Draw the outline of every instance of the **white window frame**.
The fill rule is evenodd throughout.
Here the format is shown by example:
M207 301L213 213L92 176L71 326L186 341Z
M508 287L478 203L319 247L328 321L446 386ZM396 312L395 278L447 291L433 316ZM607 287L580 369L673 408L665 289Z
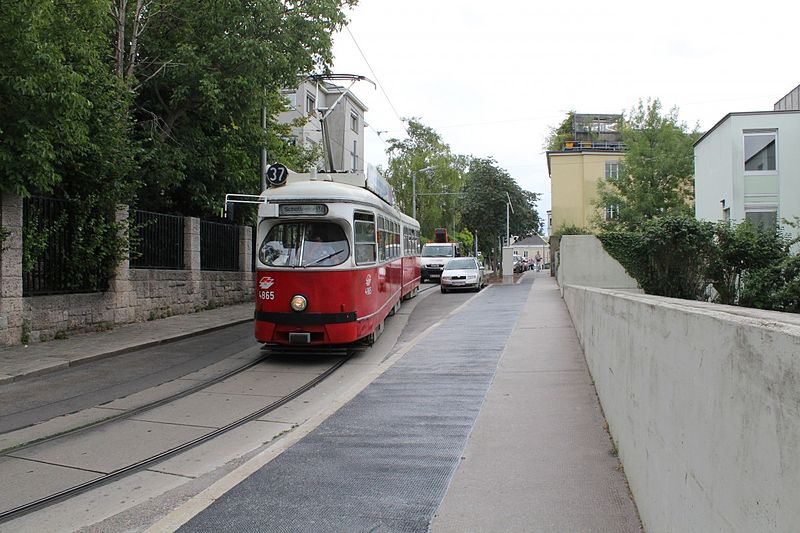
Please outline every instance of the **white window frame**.
M773 175L777 175L779 166L778 165L779 158L778 145L778 129L766 129L762 130L742 130L742 157L741 168L745 176ZM749 136L758 136L769 135L773 135L775 144L775 170L745 170L746 159L745 146L745 138Z
M778 213L778 204L760 204L750 203L744 205L744 214L743 219L747 220L748 213L775 213L775 220L776 228L780 226L780 222L781 220Z
M350 127L351 125L351 130L357 133L358 133L358 126L359 122L358 118L358 114L354 112L352 112L350 117L351 119Z
M612 177L617 179L619 175L619 160L608 160L604 162L604 179L608 179ZM613 166L614 171L613 176L609 175L609 168Z
M309 116L316 116L316 96L312 95L310 91L306 91L306 100L305 98L306 106L306 114Z

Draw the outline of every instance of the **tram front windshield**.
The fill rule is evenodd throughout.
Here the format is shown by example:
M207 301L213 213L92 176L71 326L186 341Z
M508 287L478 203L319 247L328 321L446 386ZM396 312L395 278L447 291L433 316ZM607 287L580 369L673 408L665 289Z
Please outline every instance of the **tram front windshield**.
M259 249L259 258L262 263L268 266L293 267L326 267L339 265L349 257L349 245L343 229L338 224L327 222L288 222L278 224L271 228L261 245Z

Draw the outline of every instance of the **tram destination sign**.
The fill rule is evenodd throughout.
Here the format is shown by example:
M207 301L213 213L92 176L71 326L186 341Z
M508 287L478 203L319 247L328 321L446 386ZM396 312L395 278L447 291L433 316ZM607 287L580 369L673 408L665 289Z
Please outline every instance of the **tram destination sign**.
M323 204L279 204L279 216L323 216L327 214L328 210L327 206Z

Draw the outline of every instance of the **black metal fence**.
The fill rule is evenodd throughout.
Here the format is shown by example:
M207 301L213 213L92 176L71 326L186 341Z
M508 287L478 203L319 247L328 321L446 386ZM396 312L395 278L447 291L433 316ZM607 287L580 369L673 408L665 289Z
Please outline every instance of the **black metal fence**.
M91 243L102 239L91 223L92 217L111 216L95 213L87 214L91 209L73 204L66 200L33 196L23 200L23 296L31 296L106 291L113 268L99 261L96 267L87 268L93 257L87 250ZM184 217L137 210L132 210L130 217L130 267L140 269L163 269L182 270L186 268L184 261ZM200 220L201 270L239 271L239 225Z
M23 200L23 266L22 270L23 296L93 292L100 292L108 289L108 273L105 267L100 264L93 268L88 268L75 259L74 247L92 238L93 227L84 217L78 216L79 208L65 200L33 196Z
M184 217L180 216L161 214L138 210L132 210L132 224L130 228L130 267L144 269L169 269L182 270L184 266Z
M200 220L200 229L201 270L228 271L239 271L239 226L228 223L220 223Z

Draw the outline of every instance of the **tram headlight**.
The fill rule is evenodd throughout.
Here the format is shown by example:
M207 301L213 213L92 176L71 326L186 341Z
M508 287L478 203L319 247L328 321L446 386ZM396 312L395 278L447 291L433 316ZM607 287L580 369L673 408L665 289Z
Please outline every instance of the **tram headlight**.
M307 306L307 300L303 295L299 295L299 294L292 297L290 304L291 308L296 312L301 312L305 310Z

